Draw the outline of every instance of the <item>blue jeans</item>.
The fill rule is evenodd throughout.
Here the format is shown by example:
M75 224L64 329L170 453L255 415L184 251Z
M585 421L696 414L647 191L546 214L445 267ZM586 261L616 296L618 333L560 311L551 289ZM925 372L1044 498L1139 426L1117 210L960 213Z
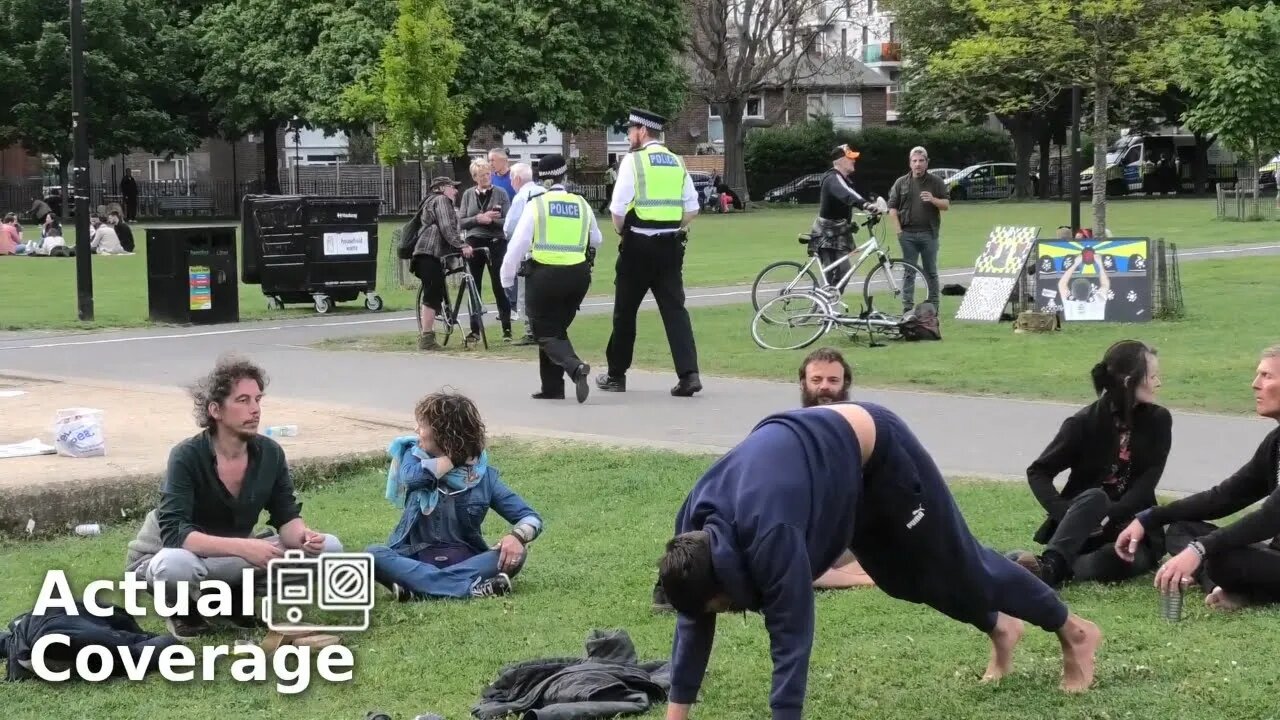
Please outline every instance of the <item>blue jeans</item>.
M378 582L386 584L396 583L417 595L441 598L469 598L472 589L477 582L494 577L499 574L498 560L500 556L498 550L490 550L448 567L442 568L403 555L383 545L370 546L367 550L374 558L375 577ZM514 576L520 571L518 567L507 575ZM526 547L524 558L528 558L528 551Z
M937 258L939 247L939 236L931 231L903 231L899 238L903 260L920 268L926 276L928 284L925 301L938 308L939 294ZM904 311L909 311L915 306L915 277L904 279Z

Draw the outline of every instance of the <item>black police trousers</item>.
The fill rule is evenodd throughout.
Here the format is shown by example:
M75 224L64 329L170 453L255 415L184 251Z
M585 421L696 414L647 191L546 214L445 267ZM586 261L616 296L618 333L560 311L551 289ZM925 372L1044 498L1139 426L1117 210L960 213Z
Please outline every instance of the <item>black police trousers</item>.
M539 368L542 392L552 396L564 394L564 378L567 373L571 378L581 363L566 332L573 321L588 290L591 279L590 264L585 261L578 264L563 266L540 264L531 261L527 280L526 296L530 329L539 346Z
M638 310L646 294L652 292L661 316L678 378L682 379L699 372L696 347L689 315L686 309L683 276L684 244L676 233L648 236L626 231L617 259L612 333L606 351L608 376L621 379L632 366Z

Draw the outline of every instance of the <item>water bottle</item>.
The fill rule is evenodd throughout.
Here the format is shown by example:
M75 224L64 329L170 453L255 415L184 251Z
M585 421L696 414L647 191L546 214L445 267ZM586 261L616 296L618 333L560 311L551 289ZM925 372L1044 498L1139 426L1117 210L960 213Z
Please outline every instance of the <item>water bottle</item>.
M298 426L294 425L278 425L276 426L270 426L265 430L265 434L270 437L294 437L298 435Z
M99 524L95 523L77 525L74 531L76 535L88 537L100 535L101 531Z

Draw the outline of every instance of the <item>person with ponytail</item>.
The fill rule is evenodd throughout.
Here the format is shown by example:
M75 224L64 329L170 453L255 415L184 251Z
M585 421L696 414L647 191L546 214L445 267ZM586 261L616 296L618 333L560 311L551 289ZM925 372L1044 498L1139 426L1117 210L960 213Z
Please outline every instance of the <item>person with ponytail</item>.
M1137 548L1132 562L1117 556L1113 541L1137 514L1156 505L1155 490L1161 478L1171 446L1172 417L1168 410L1154 402L1160 382L1156 349L1134 339L1114 343L1090 372L1097 400L1066 419L1053 440L1027 470L1029 486L1048 516L1034 536L1034 541L1046 547L1040 555L1018 550L1008 555L1055 589L1070 580L1112 582L1133 578L1154 568L1164 553L1164 537L1147 537ZM1058 492L1053 481L1064 470L1071 471L1062 490Z

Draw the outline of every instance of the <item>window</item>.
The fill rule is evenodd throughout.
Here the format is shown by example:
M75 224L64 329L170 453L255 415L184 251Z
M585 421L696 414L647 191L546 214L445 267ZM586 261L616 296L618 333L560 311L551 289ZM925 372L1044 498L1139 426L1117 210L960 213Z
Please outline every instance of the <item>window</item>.
M707 142L724 143L724 132L722 118L716 112L714 106L708 104ZM743 118L764 118L765 107L762 96L750 96L745 100L743 111Z
M607 131L606 142L609 143L627 143L628 141L627 132L624 130L620 131L610 127Z
M184 180L188 179L188 159L184 157L176 157L170 160L158 159L154 158L149 160L149 172L150 180L154 182Z

